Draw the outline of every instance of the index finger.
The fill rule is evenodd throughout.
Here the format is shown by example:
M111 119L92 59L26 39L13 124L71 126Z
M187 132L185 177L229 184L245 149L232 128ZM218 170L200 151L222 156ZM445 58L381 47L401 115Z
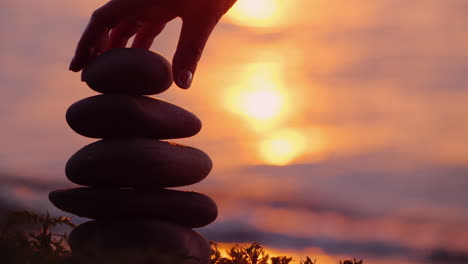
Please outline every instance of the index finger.
M190 87L196 68L209 37L218 21L217 17L190 17L183 21L182 28L177 48L173 60L173 68L174 80L177 85L183 89L187 89Z
M132 0L112 0L100 8L93 12L91 18L78 43L75 53L75 55L70 64L70 70L77 72L84 68L95 55L97 50L100 45L99 44L103 37L107 33L109 29L115 27L122 18L127 15L132 5L131 4Z

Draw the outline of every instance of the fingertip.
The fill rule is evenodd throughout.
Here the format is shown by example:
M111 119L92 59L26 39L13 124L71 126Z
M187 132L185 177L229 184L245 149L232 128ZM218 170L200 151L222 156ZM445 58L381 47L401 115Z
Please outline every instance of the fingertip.
M93 56L95 56L95 51L97 51L93 48L81 48L76 51L74 56L70 64L70 70L75 71L73 72L78 72L84 68L88 63Z
M74 72L78 72L84 69L86 66L95 56L88 56L84 57L82 56L76 55L72 60L68 69Z
M77 59L75 58L73 58L69 66L69 70L74 72L78 72L82 69L81 68L77 62Z
M191 86L193 78L193 74L192 71L185 69L181 70L177 73L175 80L174 80L177 86L183 89L187 89Z
M75 72L79 72L80 70L80 68L71 66L69 68L70 71Z

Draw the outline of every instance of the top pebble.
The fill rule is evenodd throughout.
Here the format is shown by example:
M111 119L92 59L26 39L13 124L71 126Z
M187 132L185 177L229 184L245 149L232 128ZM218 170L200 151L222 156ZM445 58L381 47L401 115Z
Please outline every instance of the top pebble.
M173 81L172 74L171 65L165 58L158 54L145 49L127 48L121 48L117 49L113 49L95 58L93 62L82 71L82 80L86 82L91 89L101 93L133 95L151 95L163 92L171 86Z

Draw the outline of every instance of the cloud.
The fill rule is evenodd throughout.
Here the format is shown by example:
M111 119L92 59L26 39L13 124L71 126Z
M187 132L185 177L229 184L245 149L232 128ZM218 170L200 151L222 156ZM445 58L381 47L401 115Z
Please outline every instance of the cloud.
M374 152L363 155L358 155L350 157L332 158L321 163L307 164L297 164L281 167L264 165L241 168L237 173L254 174L259 177L268 177L273 181L279 181L283 179L289 179L292 184L299 182L302 186L300 195L312 197L317 193L332 195L336 194L336 199L347 197L364 202L371 196L374 201L379 200L383 202L403 203L411 201L455 208L468 212L466 190L468 186L468 166L462 165L450 165L430 163L413 163L391 152Z
M250 166L224 171L208 179L197 187L199 191L209 194L218 204L220 212L219 221L227 222L235 220L244 221L259 231L267 233L272 230L281 235L305 238L324 237L337 240L346 239L361 243L376 240L411 248L421 248L444 247L463 250L467 247L468 227L466 223L468 213L466 192L468 181L468 167L463 165L453 165L430 163L416 163L390 151L382 151L359 156L341 157L334 157L321 162L309 164L295 164L287 166ZM313 227L307 227L310 222Z
M59 189L74 187L77 186L72 183L67 181L65 177L59 180L45 178L38 174L34 175L19 175L7 172L0 172L0 221L9 212L26 210L40 214L45 214L48 212L53 216L65 216L72 217L72 221L77 224L90 220L85 218L79 217L62 211L54 207L48 198L49 192ZM68 231L70 230L61 228L58 230Z
M73 185L65 179L61 180L48 180L36 175L34 178L30 177L28 178L11 174L5 173L0 173L0 180L3 188L23 187L31 190L37 192L48 192L55 189L60 189L65 187L63 186L68 186Z

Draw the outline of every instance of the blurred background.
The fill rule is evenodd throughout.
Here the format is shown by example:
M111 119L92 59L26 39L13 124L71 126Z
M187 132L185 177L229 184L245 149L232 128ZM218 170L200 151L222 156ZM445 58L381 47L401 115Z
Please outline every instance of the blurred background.
M468 263L468 19L468 0L347 0L240 0L217 27L206 48L191 89L183 90L174 87L157 97L175 103L199 116L203 123L203 130L196 137L176 141L202 149L211 156L215 168L203 183L181 189L205 192L218 202L220 216L216 222L199 230L210 239L226 245L259 241L274 254L293 256L296 262L307 255L319 259L319 263L336 263L340 259L355 257L374 264ZM80 82L80 75L67 70L78 40L93 10L104 4L104 0L61 1L51 0L35 1L0 1L0 88L0 214L8 208L30 209L40 213L48 210L54 215L68 215L53 208L47 198L49 190L74 186L65 179L64 167L68 158L84 145L95 141L75 134L65 123L65 112L72 103L95 93ZM177 43L181 22L173 21L153 44L151 49L171 59ZM75 222L86 221L75 217Z

